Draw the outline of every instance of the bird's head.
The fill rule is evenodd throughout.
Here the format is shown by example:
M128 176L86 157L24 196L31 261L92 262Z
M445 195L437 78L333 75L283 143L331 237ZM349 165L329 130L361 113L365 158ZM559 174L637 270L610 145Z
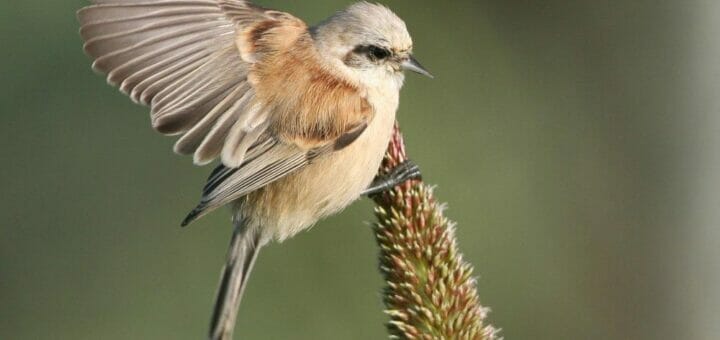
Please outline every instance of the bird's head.
M403 20L385 6L363 2L359 2L336 14L312 29L316 45L325 58L359 77L365 83L391 79L402 83L403 77L403 71L408 70L433 78L431 74L415 59L412 53L413 47L412 39Z

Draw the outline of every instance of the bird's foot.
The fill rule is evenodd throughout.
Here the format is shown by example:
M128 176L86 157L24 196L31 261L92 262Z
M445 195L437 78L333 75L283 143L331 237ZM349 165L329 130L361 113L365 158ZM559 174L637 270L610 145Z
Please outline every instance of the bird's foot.
M407 160L396 167L388 174L376 177L374 181L371 183L370 187L363 191L362 195L372 196L386 191L408 180L417 179L422 179L420 170L418 166L410 160Z

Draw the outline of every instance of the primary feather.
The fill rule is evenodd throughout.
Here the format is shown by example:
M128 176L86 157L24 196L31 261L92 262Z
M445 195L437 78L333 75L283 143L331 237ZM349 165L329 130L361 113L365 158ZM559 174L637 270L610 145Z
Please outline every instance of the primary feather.
M236 24L231 15L223 9L218 1L212 0L95 1L96 5L84 8L78 13L86 53L95 59L93 68L107 74L109 83L118 86L135 101L150 106L153 127L164 134L186 134L176 143L175 151L184 154L195 154L195 162L203 165L220 155L220 148L215 145L207 145L211 140L222 145L228 130L223 128L213 129L218 123L235 120L246 111L243 105L234 105L248 93L247 77L249 65L241 59L235 44ZM236 14L245 1L237 1ZM247 7L246 12L257 12L255 8ZM207 147L199 149L204 141Z

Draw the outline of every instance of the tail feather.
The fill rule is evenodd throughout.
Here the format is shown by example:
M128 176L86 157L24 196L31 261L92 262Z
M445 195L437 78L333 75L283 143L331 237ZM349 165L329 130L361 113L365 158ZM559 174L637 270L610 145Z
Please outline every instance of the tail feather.
M213 314L210 327L209 340L232 340L232 335L240 302L250 274L260 249L262 247L259 228L248 228L240 222L236 227L231 241L226 264L222 271Z

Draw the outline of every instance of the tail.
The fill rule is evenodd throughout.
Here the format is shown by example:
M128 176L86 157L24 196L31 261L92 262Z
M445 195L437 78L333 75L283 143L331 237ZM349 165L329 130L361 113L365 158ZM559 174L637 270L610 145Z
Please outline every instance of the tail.
M228 252L226 264L222 271L220 283L218 290L210 327L209 340L231 340L236 320L237 313L244 289L248 281L248 278L260 249L262 247L259 228L247 227L242 220L238 220L232 238Z

